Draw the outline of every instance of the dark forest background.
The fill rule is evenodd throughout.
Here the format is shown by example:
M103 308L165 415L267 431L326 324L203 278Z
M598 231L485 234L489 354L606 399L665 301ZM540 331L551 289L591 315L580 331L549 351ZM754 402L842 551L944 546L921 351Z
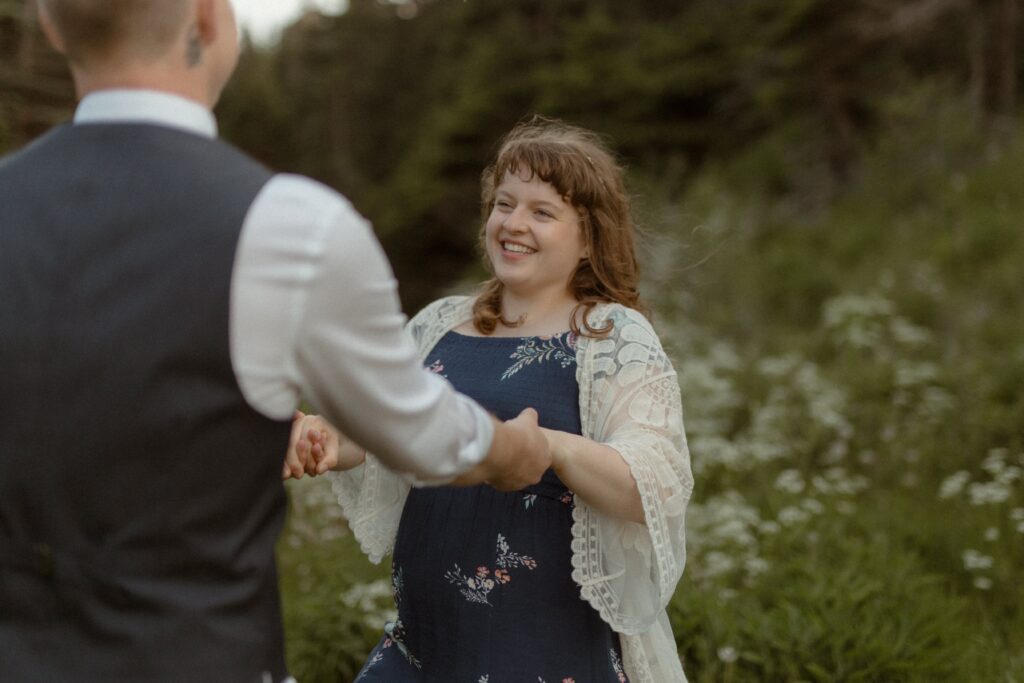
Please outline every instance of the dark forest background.
M278 43L258 48L247 41L239 69L218 110L223 135L276 169L306 173L342 191L372 220L393 261L409 307L419 307L473 259L479 174L501 134L534 112L565 119L606 134L642 185L650 181L675 200L707 165L738 163L751 167L751 180L779 198L795 199L809 209L828 205L852 182L861 156L875 145L909 96L959 99L978 126L997 136L1009 132L1017 104L1021 38L1017 0L734 0L515 0L352 0L346 13L333 18L310 12L288 29ZM66 71L33 28L35 12L26 0L0 0L0 150L19 146L69 114L71 95Z

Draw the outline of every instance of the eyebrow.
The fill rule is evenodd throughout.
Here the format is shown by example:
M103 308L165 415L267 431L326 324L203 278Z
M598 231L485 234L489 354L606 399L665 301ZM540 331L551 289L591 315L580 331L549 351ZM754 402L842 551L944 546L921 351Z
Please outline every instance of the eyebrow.
M557 211L567 206L571 206L566 202L562 205L554 203L548 200L538 199L527 202L527 203L535 207L545 207ZM495 200L502 198L516 199L516 197L511 193L505 190L498 190L495 194Z

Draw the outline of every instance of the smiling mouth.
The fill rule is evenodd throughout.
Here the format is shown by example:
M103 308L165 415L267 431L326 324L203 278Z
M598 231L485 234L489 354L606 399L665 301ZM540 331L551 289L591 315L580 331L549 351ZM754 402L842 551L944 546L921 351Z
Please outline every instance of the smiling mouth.
M536 252L536 250L520 244L505 241L507 242L501 242L502 248L506 251L512 252L514 253L531 254Z

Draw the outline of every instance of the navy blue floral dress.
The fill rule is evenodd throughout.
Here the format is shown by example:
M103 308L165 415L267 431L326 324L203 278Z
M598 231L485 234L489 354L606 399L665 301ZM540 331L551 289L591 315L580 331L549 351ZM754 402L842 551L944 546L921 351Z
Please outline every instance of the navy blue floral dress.
M385 626L385 634L373 651L356 681L474 683L626 683L618 637L582 597L571 577L572 494L550 469L539 484L517 492L499 492L489 487L412 489L405 505L394 548L392 578L398 620ZM427 366L503 420L514 417L527 406L538 409L541 426L577 434L581 432L576 377L575 336L568 332L552 337L475 337L449 332L427 356Z

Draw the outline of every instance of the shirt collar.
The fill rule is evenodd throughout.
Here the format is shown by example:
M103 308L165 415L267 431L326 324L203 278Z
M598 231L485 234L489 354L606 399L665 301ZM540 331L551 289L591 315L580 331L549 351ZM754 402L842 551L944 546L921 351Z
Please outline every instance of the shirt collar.
M113 89L89 93L78 105L74 118L74 124L107 123L146 123L182 129L206 137L215 138L218 132L216 120L210 111L198 103L180 96L152 90Z

